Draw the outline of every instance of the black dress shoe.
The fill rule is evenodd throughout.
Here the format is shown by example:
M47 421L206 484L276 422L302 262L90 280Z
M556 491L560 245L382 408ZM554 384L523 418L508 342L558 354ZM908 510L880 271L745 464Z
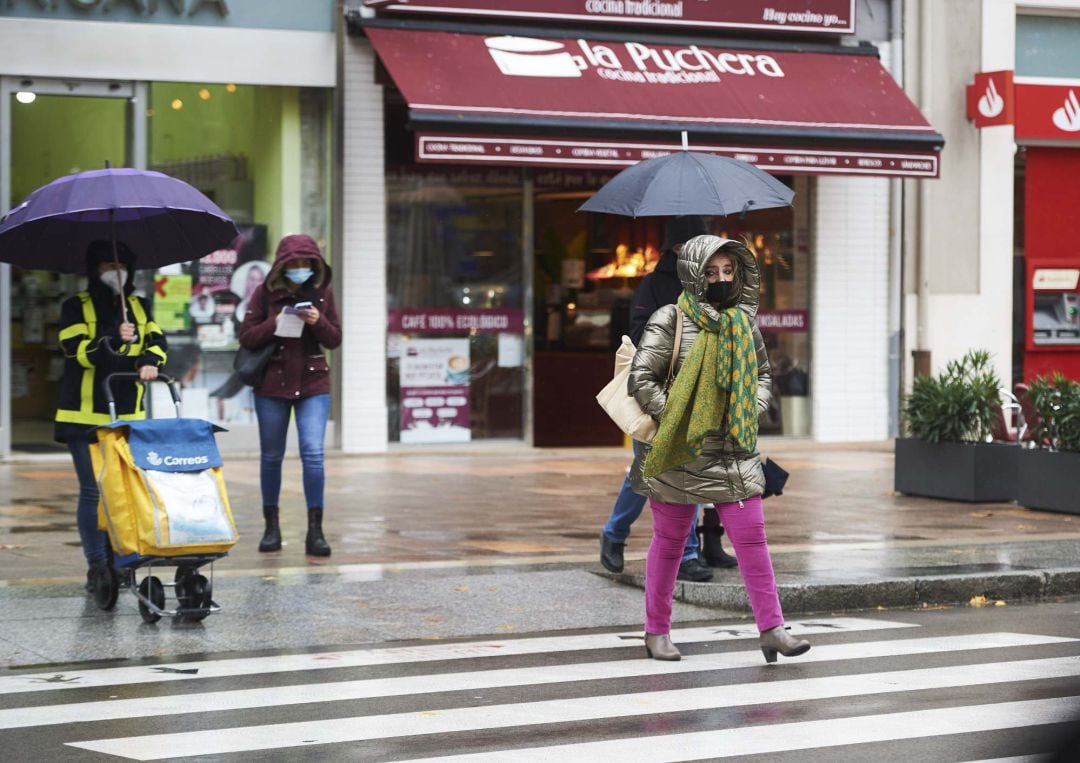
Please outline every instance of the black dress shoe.
M616 542L611 540L602 532L600 536L600 560L603 567L609 571L615 573L621 573L624 568L624 550L625 544Z
M692 582L705 582L710 581L713 577L713 572L697 558L692 558L681 562L677 576L677 580Z

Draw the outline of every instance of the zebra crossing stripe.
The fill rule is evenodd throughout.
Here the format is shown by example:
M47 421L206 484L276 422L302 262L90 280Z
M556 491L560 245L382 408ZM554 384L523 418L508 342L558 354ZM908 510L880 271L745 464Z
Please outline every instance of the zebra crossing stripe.
M653 675L670 675L759 666L763 663L760 650L700 655L673 664L643 659L373 679L251 689L75 703L0 710L0 730L50 725L138 718L168 717L195 712L199 713L457 691L472 691L517 686L605 680ZM1075 641L1075 639L1011 633L982 634L975 644L968 635L819 646L798 659L800 663L818 662L1043 645Z
M336 652L203 661L156 666L148 665L80 671L29 674L0 677L0 694L153 683L262 674L502 656L509 656L628 647L640 642L642 630L631 632L524 638L355 650ZM919 627L913 624L890 621L839 617L790 622L793 635L824 633L845 633ZM672 631L672 638L681 643L721 641L757 638L756 628L751 624L741 623L736 625L688 628Z
M1053 724L1072 720L1080 710L1080 697L1056 698L956 707L726 729L714 731L617 739L604 741L411 760L407 763L431 763L436 760L457 763L548 763L552 760L617 760L621 763L664 763L773 753L959 734L979 733L1005 729ZM1001 761L1032 761L1045 759L1039 758L1008 758Z
M180 749L187 755L211 755L401 737L517 727L743 706L1007 683L1080 676L1080 656L994 663L993 670L977 670L968 665L732 685L719 692L714 687L618 694L499 705L344 718L73 742L69 746L136 760L152 760L174 757ZM805 736L817 746L831 737L814 733ZM709 753L690 757L709 757L715 754L715 746ZM746 733L747 729L737 729L734 734ZM751 754L759 750L748 750L739 754Z

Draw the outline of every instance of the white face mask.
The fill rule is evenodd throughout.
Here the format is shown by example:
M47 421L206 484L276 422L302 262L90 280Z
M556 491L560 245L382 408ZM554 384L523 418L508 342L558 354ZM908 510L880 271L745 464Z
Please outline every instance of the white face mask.
M111 289L115 294L120 295L127 278L127 272L124 267L119 269L106 271L99 276L101 282Z

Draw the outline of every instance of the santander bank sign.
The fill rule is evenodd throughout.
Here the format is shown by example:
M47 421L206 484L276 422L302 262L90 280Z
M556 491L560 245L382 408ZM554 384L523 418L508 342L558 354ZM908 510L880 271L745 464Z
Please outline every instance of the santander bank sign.
M605 44L580 39L568 44L558 41L512 36L484 38L488 52L503 75L518 77L567 78L581 77L584 70L593 70L600 78L614 81L659 84L690 84L720 82L722 75L785 77L780 64L770 55L741 52L735 53L700 48L695 45L675 48L653 46L636 42Z

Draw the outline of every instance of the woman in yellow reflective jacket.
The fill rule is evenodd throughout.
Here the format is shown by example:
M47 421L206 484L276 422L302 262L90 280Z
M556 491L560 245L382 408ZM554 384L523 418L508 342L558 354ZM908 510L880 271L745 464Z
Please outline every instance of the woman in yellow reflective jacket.
M135 267L135 255L122 243L116 243L118 264L114 259L111 241L94 241L87 248L87 289L66 300L61 307L59 339L65 358L54 428L55 440L68 444L79 483L77 523L84 554L88 564L87 589L92 590L98 575L103 574L108 564L105 534L97 529L98 486L90 462L90 445L96 441L96 428L111 421L102 381L108 374L116 372L137 372L142 381L153 381L167 358L165 336L153 320L149 305L140 297L134 295L132 283ZM119 418L125 420L146 418L143 385L129 380L112 385ZM127 301L128 321L123 323L120 298Z

